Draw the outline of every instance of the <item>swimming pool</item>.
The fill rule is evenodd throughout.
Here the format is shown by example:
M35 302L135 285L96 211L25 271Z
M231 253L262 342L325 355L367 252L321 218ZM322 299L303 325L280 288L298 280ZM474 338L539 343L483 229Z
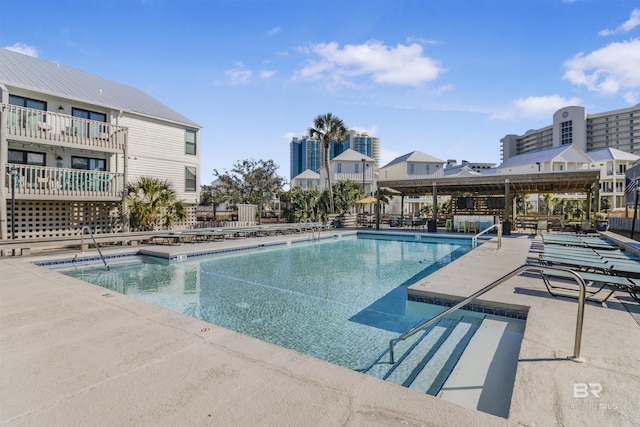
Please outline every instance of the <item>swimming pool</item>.
M301 243L230 252L191 258L178 262L145 256L128 257L110 262L110 270L106 271L101 264L64 264L50 267L62 273L223 327L351 369L358 369L371 365L386 348L389 341L418 323L444 310L440 307L408 302L405 288L471 250L470 240L403 236L359 235ZM421 306L418 311L411 308L417 304Z

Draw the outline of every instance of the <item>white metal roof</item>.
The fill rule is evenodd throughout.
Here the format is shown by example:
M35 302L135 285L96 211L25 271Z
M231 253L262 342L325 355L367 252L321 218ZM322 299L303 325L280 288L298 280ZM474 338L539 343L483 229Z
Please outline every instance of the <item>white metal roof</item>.
M606 148L600 150L588 151L587 154L595 161L618 160L636 161L640 160L640 156L613 148Z
M293 178L294 180L297 179L303 179L308 180L310 179L319 180L321 175L309 169L306 169L306 170Z
M105 107L111 109L141 114L185 124L195 127L201 126L170 108L154 98L135 88L103 79L99 76L78 70L59 64L0 48L0 84L31 90L63 98L71 99Z
M398 163L405 162L428 163L446 163L442 160L434 157L419 151L414 151L396 158L383 167L384 168L391 166Z
M352 149L347 149L339 155L330 160L331 162L338 161L362 161L363 158L368 162L372 162L376 161L372 158L363 154Z
M499 166L497 167L500 169L546 162L555 161L582 162L590 163L593 160L585 153L576 146L572 144L538 151L520 154L510 158Z

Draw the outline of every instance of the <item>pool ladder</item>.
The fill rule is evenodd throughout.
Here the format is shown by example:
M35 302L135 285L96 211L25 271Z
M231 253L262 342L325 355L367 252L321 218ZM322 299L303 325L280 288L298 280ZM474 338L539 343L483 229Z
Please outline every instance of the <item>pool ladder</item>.
M491 226L477 234L472 237L472 248L473 248L477 247L478 241L478 237L486 233L487 233L493 229L497 229L497 249L501 249L502 231L502 224L498 223Z
M81 252L84 248L84 234L85 230L87 231L93 242L98 252L100 257L104 264L107 270L109 270L109 267L104 257L98 244L93 235L90 227L88 226L83 226L82 230L81 231Z
M436 323L444 317L468 304L487 292L525 271L538 271L542 275L544 271L553 270L569 273L579 286L579 290L578 305L573 356L568 357L571 360L581 363L586 361L580 355L584 313L584 309L586 286L585 282L579 274L567 268L537 265L533 264L524 264L511 272L500 278L431 319L415 327L406 333L397 338L389 340L389 348L390 364L395 364L394 349L395 344L408 338L422 330Z
M308 230L310 229L312 234L311 239L312 240L319 240L320 236L320 230L317 226L316 228L315 222L308 218L303 221L303 225L304 223L307 231ZM316 230L318 234L316 238Z

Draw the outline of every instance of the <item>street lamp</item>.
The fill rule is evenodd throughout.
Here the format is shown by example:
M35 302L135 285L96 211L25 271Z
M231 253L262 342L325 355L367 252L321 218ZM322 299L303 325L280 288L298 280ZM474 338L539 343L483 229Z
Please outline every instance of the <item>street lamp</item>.
M537 210L538 216L539 216L541 212L540 205L540 191L538 188L537 199ZM536 162L536 164L538 167L538 172L542 171L541 170L541 164L540 162Z
M378 183L379 176L379 172L377 171L375 172L376 184L376 230L380 230L380 212L381 208L380 203L380 189Z
M15 238L15 187L16 177L18 174L18 169L15 165L10 168L11 182L11 220L12 240L16 239Z
M366 159L364 158L361 159L362 163L362 182L363 192L366 197L365 182L365 165Z

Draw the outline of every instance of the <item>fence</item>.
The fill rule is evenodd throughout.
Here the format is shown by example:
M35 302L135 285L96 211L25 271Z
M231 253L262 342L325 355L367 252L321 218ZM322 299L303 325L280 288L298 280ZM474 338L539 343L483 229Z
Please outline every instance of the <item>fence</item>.
M609 218L608 220L609 230L626 231L631 231L633 223L633 218ZM640 219L636 219L634 230L640 232Z

